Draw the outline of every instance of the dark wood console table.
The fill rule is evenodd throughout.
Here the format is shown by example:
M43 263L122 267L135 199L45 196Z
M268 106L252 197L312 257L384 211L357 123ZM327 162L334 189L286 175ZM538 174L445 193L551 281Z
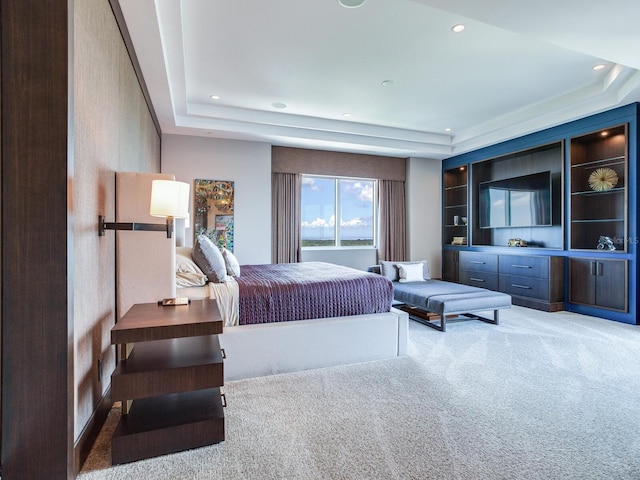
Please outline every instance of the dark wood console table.
M163 306L154 304L135 304L111 330L111 344L120 345L122 358L112 375L112 399L122 402L122 416L112 438L112 464L119 464L217 443L224 440L223 396L219 387L223 385L223 357L218 338L223 326L217 303L213 300L200 300L178 306Z

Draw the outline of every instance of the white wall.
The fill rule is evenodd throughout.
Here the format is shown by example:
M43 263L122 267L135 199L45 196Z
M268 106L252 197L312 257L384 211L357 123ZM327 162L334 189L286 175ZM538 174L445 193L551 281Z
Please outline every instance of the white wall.
M162 139L162 172L175 174L177 180L186 182L193 186L194 178L235 181L235 245L234 252L241 264L256 264L271 263L271 145L264 143L250 142L178 135L164 135ZM441 161L419 158L409 158L407 165L407 237L408 259L413 260L428 259L433 277L441 277ZM303 252L303 261L327 261L362 269L376 262L375 250ZM190 228L186 233L184 245L193 245L193 232ZM194 212L192 200L190 212Z
M193 189L194 179L226 180L235 182L235 224L234 253L241 264L260 264L271 263L271 146L264 143L217 139L179 135L164 135L162 139L162 173L174 173L177 180L189 183ZM185 245L193 246L193 192L191 192L191 228L186 230Z
M303 250L301 258L302 262L313 261L317 261L333 263L361 270L366 270L369 266L377 264L377 250L373 248L349 248L347 249Z
M408 159L406 188L407 198L407 244L409 260L428 260L432 277L440 279L442 266L441 260L442 256L441 233L442 229L441 218L441 161L430 159L412 157Z

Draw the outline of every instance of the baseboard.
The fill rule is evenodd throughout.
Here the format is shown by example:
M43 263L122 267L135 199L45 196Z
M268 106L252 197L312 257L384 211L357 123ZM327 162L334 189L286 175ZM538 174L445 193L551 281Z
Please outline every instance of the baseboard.
M108 415L112 407L111 390L110 386L101 399L74 446L74 472L77 475L88 456L94 443L106 421Z
M512 301L513 305L522 306L539 310L549 312L555 312L559 311L564 310L564 302L547 302L542 300L534 299L512 295Z

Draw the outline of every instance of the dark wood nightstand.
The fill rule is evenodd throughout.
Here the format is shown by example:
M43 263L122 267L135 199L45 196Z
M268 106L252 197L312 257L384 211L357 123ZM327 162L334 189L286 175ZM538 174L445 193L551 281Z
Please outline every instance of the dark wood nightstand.
M224 441L224 397L219 388L224 382L223 363L224 353L220 348L218 337L224 326L215 300L197 300L187 305L163 306L156 304L135 304L111 330L111 343L120 345L123 357L112 375L112 397L114 401L121 401L123 413L112 439L112 464L119 464L217 443Z

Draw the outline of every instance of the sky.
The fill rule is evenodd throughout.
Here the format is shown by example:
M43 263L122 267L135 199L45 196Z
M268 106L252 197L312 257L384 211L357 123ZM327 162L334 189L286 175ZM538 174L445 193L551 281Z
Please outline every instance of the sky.
M302 217L303 237L308 233L314 230L332 230L336 220L334 213L335 184L333 179L327 178L304 176L302 180ZM342 180L340 184L341 188L340 194L342 211L341 225L344 232L359 230L360 232L369 230L373 224L373 206L374 182L370 180Z

